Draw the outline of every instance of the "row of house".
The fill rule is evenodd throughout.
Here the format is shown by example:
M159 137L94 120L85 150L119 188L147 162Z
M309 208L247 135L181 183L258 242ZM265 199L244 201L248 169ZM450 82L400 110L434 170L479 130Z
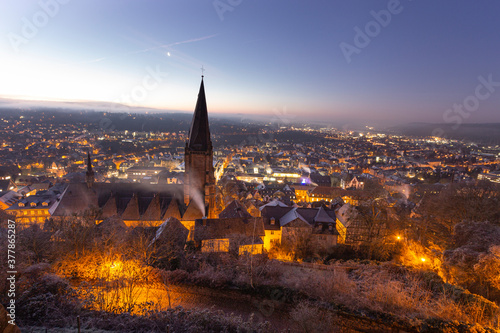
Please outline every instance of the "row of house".
M265 250L269 251L275 244L292 244L300 238L309 238L312 243L319 248L327 249L345 241L346 228L336 218L335 211L324 206L317 208L303 208L288 206L279 201L274 201L261 207L258 212L254 212L254 216L248 212L245 206L238 201L234 201L215 219L196 219L194 226L194 241L198 243L202 252L226 252L237 250L239 254L247 252L261 253Z

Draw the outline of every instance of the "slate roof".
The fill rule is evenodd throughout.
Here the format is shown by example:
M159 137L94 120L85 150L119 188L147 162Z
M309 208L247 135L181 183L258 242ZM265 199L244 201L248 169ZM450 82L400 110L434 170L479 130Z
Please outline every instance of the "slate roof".
M289 206L282 202L278 200L274 200L260 207L261 212L265 207L277 207L275 206L284 207L289 207Z
M205 217L204 212L201 211L202 208L198 207L198 206L194 200L189 203L189 204L182 218L182 220L187 221L191 221ZM206 212L206 207L204 207L204 208Z
M348 196L361 199L368 198L369 194L362 190L344 190L338 187L318 186L311 190L309 195L332 197L339 197Z
M54 195L48 194L50 195L43 195L31 196L23 198L16 202L6 209L6 211L29 210L40 210L49 209L55 204L57 199ZM45 205L42 204L45 203Z
M0 192L7 192L9 189L11 182L10 180L0 180Z
M169 207L162 206L162 213L163 219L165 219L169 217L173 217L181 221L181 217L183 212L181 211L182 205L179 205L179 202L177 198L172 199L170 202L168 206Z
M93 206L94 207L102 208L102 219L116 215L120 216L125 220L137 220L144 219L151 220L151 217L162 217L174 198L178 198L183 196L183 190L182 185L173 184L165 185L134 183L96 183L89 189L85 183L71 183L68 186L56 206L52 214L54 216L69 216L75 213L80 213ZM175 208L170 211L175 214Z
M183 226L181 222L175 217L168 217L157 229L154 237L150 243L150 246L156 242L164 242L168 243L173 242L173 243L183 247L186 242L189 232L189 230Z
M127 205L121 216L123 220L138 220L142 217L141 216L139 209L139 201L137 195L134 193L131 199L129 200Z
M202 79L195 109L189 133L189 138L187 148L193 151L207 151L212 145L210 137L207 106L206 101L203 78Z
M102 208L102 218L104 219L109 217L114 216L118 214L117 210L116 197L114 194L111 194L111 196Z
M10 206L18 201L18 199L22 197L23 196L14 191L7 191L9 192L4 192L0 193L1 197L0 196L0 201Z
M251 218L252 216L247 210L245 206L241 204L238 200L234 200L219 214L219 218Z
M314 222L319 223L317 222L328 223L335 223L335 215L334 211L331 211L331 210L327 212L326 209L325 210L323 206L319 208L317 213L315 217L314 218ZM332 214L333 216L333 217L331 216Z
M286 225L293 221L299 220L303 222L307 225L309 224L307 220L304 216L298 212L297 213L297 208L292 208L283 216L279 219L279 222L281 226L285 226Z
M152 221L156 221L161 220L162 216L162 209L159 195L155 194L153 198L142 216L143 220ZM176 200L171 200L174 201Z
M273 217L277 221L292 209L293 207L272 206L267 206L262 209L261 214L262 212L262 217L268 218L272 218Z
M266 230L279 229L279 226L285 227L295 227L308 225L315 228L315 233L324 233L328 232L334 234L338 234L336 229L329 230L329 225L335 226L336 222L335 210L325 208L324 206L317 208L307 208L285 207L273 206L275 207L265 207L262 211L262 215L264 218L264 225ZM270 222L273 217L275 219L275 223L273 226Z
M248 219L244 218L209 219L199 219L195 220L194 237L195 242L207 239L219 239L228 238L233 235L252 237L261 237L265 236L264 226L262 218L257 218L253 217Z

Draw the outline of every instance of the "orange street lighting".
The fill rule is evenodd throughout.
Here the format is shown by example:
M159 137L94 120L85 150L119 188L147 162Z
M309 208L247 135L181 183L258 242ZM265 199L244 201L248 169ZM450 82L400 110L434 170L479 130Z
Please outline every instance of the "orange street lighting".
M421 258L421 261L424 262L427 260L425 258Z

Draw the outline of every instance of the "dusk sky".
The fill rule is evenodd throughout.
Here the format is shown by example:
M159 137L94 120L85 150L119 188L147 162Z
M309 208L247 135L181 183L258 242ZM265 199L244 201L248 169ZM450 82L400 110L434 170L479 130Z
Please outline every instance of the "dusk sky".
M377 124L397 124L415 121L438 122L500 122L500 2L494 0L472 1L403 0L399 1L333 0L219 0L215 1L101 0L1 0L0 8L0 98L44 100L121 102L125 104L171 110L193 111L196 101L202 65L205 69L205 84L209 113L243 113L313 119L337 122L360 120ZM467 104L461 112L452 110L454 104Z

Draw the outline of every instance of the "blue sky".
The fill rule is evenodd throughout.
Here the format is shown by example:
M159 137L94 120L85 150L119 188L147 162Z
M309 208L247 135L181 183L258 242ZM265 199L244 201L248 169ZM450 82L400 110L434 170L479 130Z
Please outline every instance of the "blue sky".
M500 3L494 0L472 1L393 0L387 1L333 0L208 0L106 0L3 0L0 5L0 97L20 99L118 102L136 106L193 111L202 67L206 68L205 79L209 111L216 113L244 113L274 116L277 112L293 118L340 122L360 120L375 124L394 124L415 121L442 122L461 117L463 122L500 122L500 86L493 85L493 90L469 112L446 111L474 95L481 77L500 83ZM358 50L346 57L340 45L350 45ZM364 43L355 44L358 27L365 36ZM383 24L376 21L373 11L381 17Z

